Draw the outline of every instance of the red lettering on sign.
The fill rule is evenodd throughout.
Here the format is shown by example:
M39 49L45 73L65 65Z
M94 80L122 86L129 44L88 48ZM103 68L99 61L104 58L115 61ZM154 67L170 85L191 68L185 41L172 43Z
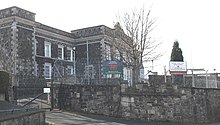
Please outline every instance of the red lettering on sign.
M118 66L116 65L109 65L109 70L117 70L118 68Z

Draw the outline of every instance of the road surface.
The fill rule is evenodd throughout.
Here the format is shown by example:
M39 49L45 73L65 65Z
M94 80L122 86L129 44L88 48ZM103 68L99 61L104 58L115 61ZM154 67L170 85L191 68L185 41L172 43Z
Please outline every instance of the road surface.
M102 116L92 115L81 115L79 114L66 112L58 110L55 110L51 111L47 111L46 114L46 121L51 124L56 125L178 125L200 125L198 124L188 124L190 123L184 124L177 123L161 122L149 122L125 120L113 118L106 117ZM205 124L201 124L204 125L220 125L220 121L219 123Z

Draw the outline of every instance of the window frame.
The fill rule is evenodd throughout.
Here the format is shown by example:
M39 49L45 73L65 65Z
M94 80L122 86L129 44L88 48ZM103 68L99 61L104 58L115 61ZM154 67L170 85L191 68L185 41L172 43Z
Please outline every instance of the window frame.
M64 60L64 46L62 45L58 45L58 59ZM59 51L60 53L59 49L61 49L61 58L60 56L59 53L60 55Z
M44 48L45 52L44 50L44 56L50 58L51 58L51 43L46 41L44 43ZM47 47L48 45L48 49Z
M106 53L106 58L107 60L111 60L111 46L107 44L105 45Z
M51 79L52 72L52 68L51 63L45 63L44 66L44 75L45 79ZM46 67L50 67L48 69L48 74L46 74L47 72L46 71Z
M68 61L73 61L73 49L71 47L67 47L67 52L66 53L67 57L66 57ZM70 51L70 55L69 55L68 56L68 51ZM70 56L70 58L68 57ZM68 60L68 58L69 58L69 59Z

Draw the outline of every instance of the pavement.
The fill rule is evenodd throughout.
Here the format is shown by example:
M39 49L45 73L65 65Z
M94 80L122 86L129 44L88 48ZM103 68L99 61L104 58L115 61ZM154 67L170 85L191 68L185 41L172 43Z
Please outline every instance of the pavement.
M198 124L180 123L160 122L146 122L142 121L126 120L116 118L101 116L102 115L97 115L73 113L63 111L59 110L54 110L52 111L47 111L46 114L46 122L52 125L178 125L176 124L181 125L220 125L220 122L216 123L204 124Z

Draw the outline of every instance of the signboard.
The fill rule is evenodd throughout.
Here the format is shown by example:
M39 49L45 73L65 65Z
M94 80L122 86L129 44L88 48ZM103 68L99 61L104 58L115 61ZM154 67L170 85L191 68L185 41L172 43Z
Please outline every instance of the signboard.
M179 75L183 74L187 74L187 66L186 62L183 62L171 61L169 67L170 74L178 75L179 73Z
M119 61L105 61L103 64L103 70L104 74L122 74L123 72L123 66L121 62Z
M50 88L43 88L43 93L50 93Z

